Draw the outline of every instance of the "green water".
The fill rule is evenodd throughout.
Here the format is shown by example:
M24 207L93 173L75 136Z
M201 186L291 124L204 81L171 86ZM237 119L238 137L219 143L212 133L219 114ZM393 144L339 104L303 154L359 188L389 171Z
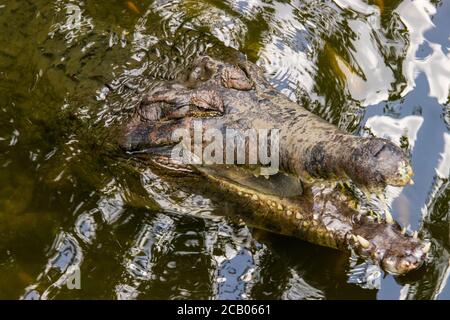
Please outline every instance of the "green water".
M449 299L450 291L447 281L450 257L450 111L449 107L450 69L450 5L448 1L410 0L259 1L152 1L0 0L0 298L95 299L137 298L142 299L281 299ZM379 289L365 289L349 282L350 263L347 254L251 228L234 218L241 208L199 179L166 176L124 156L116 145L116 130L138 103L143 93L159 82L174 78L200 54L208 53L219 59L235 52L243 52L252 61L265 67L267 77L276 88L322 117L355 134L385 137L404 147L411 155L415 173L413 186L386 189L386 202L397 220L433 243L432 253L424 268L406 277L383 276ZM81 289L68 290L66 282L74 267L80 269Z

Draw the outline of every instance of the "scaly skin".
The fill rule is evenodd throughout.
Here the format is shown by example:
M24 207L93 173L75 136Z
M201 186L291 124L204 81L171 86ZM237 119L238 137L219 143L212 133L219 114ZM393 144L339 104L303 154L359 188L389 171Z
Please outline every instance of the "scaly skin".
M244 131L250 129L280 129L280 165L282 170L300 176L304 181L313 178L332 179L351 179L354 183L372 190L384 187L385 185L402 186L410 181L412 173L409 161L401 149L386 139L357 137L344 132L291 101L268 84L258 67L248 62L241 62L239 67L219 62L203 56L197 63L184 82L170 83L151 92L145 97L141 106L126 128L126 133L121 143L125 150L138 150L143 148L176 143L171 135L176 128L192 129L194 120L202 118L204 130L212 128L225 132L226 128Z
M423 263L430 246L413 237L402 234L398 224L392 221L377 222L362 214L351 204L355 202L339 190L321 187L317 179L351 180L359 186L374 190L390 185L401 186L409 182L412 174L408 159L400 149L387 140L376 138L366 138L350 135L314 115L275 90L263 77L261 69L245 60L235 65L219 62L207 57L202 57L194 65L185 79L157 88L145 96L142 103L126 126L120 144L126 151L135 151L179 143L172 136L173 130L183 128L192 131L193 121L201 118L204 130L214 128L224 133L227 129L280 129L280 166L282 171L299 177L306 182L302 196L284 197L263 193L224 178L219 172L227 167L196 165L198 170L224 189L240 195L253 210L256 224L270 230L298 237L313 243L343 250L353 249L359 255L380 264L387 272L401 274L417 268ZM246 159L250 159L247 148Z

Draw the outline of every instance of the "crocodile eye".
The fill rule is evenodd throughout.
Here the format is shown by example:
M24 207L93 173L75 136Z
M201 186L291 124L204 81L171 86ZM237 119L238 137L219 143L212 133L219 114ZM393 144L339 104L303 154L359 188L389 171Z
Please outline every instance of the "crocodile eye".
M201 79L203 71L203 68L201 66L197 66L189 73L188 77L188 81L197 81Z
M222 83L226 88L230 88L240 90L248 90L252 89L253 85L252 81L249 79L243 70L237 67L223 67L221 74L221 79Z
M195 62L193 67L190 71L187 76L187 80L191 86L195 86L199 81L203 82L207 81L213 77L217 70L217 63L216 63L208 57L201 57Z
M212 90L203 90L197 92L191 97L190 102L193 106L204 110L208 110L218 112L222 114L224 111L224 104L222 99L216 91Z

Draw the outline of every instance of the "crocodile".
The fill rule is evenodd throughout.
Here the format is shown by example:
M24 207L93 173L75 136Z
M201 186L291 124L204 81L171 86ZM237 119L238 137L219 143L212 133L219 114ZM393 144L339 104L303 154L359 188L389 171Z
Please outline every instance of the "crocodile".
M406 233L387 210L380 216L362 208L360 198L344 186L349 184L365 192L378 192L388 185L400 187L412 182L413 172L408 158L404 151L388 140L374 137L363 137L350 134L315 115L276 90L265 78L262 68L244 59L224 63L207 56L200 56L181 78L158 85L147 92L129 120L123 127L119 143L122 149L131 154L147 153L154 162L165 167L199 172L224 191L237 196L244 206L251 208L253 223L262 228L282 234L294 236L315 244L352 252L361 257L379 265L387 272L393 274L404 274L421 266L424 262L430 249L430 243L419 239L416 234ZM199 131L203 134L209 130L222 133L224 138L230 129L246 132L250 130L276 130L276 135L270 134L266 144L258 147L272 156L277 155L278 171L269 170L267 161L256 159L256 163L249 160L256 149L251 149L248 136L244 136L244 154L239 163L237 154L232 154L233 163L211 163L195 157L195 149L191 152L195 138L185 139L174 133L181 129L192 137ZM175 157L173 151L179 145L191 159ZM200 139L201 148L207 148L207 139ZM268 148L276 144L276 150ZM229 159L224 151L223 158ZM199 121L201 126L196 128Z

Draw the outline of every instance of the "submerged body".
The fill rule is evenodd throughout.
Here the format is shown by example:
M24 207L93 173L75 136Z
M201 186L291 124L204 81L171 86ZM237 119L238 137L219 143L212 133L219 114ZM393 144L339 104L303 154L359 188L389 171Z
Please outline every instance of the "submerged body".
M389 215L381 221L357 210L355 199L336 188L324 186L321 181L338 180L350 180L360 187L376 190L387 185L402 186L410 181L412 173L409 161L400 149L385 139L359 137L348 134L314 115L275 90L263 77L261 69L246 61L234 65L216 61L208 57L201 57L184 80L155 89L145 97L142 104L126 126L120 145L127 151L139 151L146 150L156 155L155 161L161 163L162 158L168 166L174 165L168 155L160 155L161 147L173 146L181 141L172 133L181 127L192 132L193 122L201 118L203 125L202 130L214 129L224 133L229 129L277 129L279 133L279 162L281 171L264 182L264 178L252 178L252 173L236 166L195 164L195 168L224 189L240 196L244 202L252 208L255 224L269 230L298 237L313 243L343 250L351 249L359 255L380 264L389 273L402 274L417 268L423 263L430 246L415 238L402 233L400 228ZM251 158L247 147L245 160Z

